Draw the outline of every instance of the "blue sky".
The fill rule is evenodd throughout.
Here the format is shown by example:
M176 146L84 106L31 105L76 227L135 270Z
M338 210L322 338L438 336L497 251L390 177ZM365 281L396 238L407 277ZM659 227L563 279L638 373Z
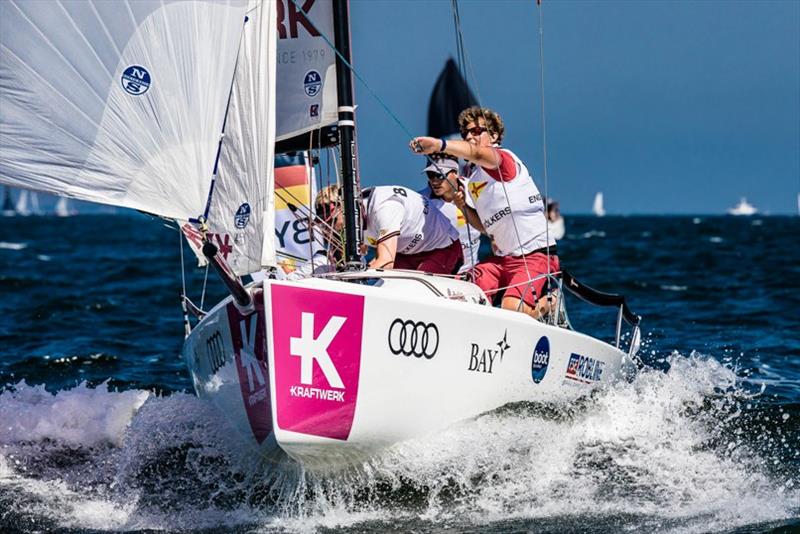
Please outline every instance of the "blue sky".
M764 212L797 213L797 195L800 190L800 1L543 1L548 167L548 194L558 198L565 213L588 213L595 191L604 191L608 213L722 213L743 195ZM424 135L428 100L434 81L449 56L455 56L456 46L450 2L351 0L351 14L354 66L410 132ZM460 1L463 36L482 104L500 111L508 127L505 145L519 154L533 172L540 189L544 190L539 79L538 15L535 1ZM406 150L408 135L357 81L359 152L363 185L422 183L419 173L423 161Z

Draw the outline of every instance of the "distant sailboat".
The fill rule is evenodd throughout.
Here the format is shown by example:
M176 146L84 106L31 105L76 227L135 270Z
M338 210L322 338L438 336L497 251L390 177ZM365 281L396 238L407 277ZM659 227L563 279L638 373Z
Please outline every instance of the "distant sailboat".
M749 204L746 198L742 197L739 203L734 207L727 210L728 215L741 216L751 216L757 213L759 211L753 205Z
M16 213L19 215L26 216L31 215L31 210L29 204L29 191L23 189L21 190L15 206Z
M16 211L14 205L11 195L11 189L8 187L4 187L4 198L2 206L2 216L12 216L16 215Z
M69 199L63 196L59 198L54 208L55 215L62 217L72 216L75 215L75 211L70 208Z
M606 214L603 203L603 192L597 192L594 199L592 210L595 215L602 218Z

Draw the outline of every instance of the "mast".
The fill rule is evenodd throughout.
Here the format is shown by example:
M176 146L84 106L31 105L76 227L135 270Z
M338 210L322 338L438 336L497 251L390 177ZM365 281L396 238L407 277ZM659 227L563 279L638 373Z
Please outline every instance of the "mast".
M338 121L341 159L340 164L343 195L345 226L345 269L354 270L361 268L359 246L363 239L361 220L360 186L357 171L355 144L354 102L351 70L348 65L351 61L349 21L349 0L333 0L333 10L335 46L338 51L336 62L338 102Z

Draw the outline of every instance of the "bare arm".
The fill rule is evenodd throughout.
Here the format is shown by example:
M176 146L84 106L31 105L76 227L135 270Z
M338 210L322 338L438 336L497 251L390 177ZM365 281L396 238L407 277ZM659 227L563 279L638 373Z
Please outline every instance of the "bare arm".
M466 141L451 140L446 142L444 153L472 162L486 169L494 170L499 168L501 160L495 148L488 146L478 146ZM431 137L417 137L411 140L409 145L412 151L419 154L429 154L442 151L443 140Z
M368 267L374 269L392 269L394 266L394 262L397 250L398 242L398 235L394 236L378 242L376 249L376 257L369 263Z
M482 222L475 209L466 204L466 192L462 183L459 183L458 191L454 195L453 202L456 206L464 215L468 223L483 234L488 235Z

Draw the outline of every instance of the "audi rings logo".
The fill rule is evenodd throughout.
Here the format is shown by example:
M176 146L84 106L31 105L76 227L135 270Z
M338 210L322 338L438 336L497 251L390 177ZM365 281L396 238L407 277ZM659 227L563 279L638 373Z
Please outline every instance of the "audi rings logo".
M391 352L396 355L414 356L420 358L432 359L438 350L439 342L439 334L437 326L432 323L427 323L398 319L393 320L389 330L388 341Z

